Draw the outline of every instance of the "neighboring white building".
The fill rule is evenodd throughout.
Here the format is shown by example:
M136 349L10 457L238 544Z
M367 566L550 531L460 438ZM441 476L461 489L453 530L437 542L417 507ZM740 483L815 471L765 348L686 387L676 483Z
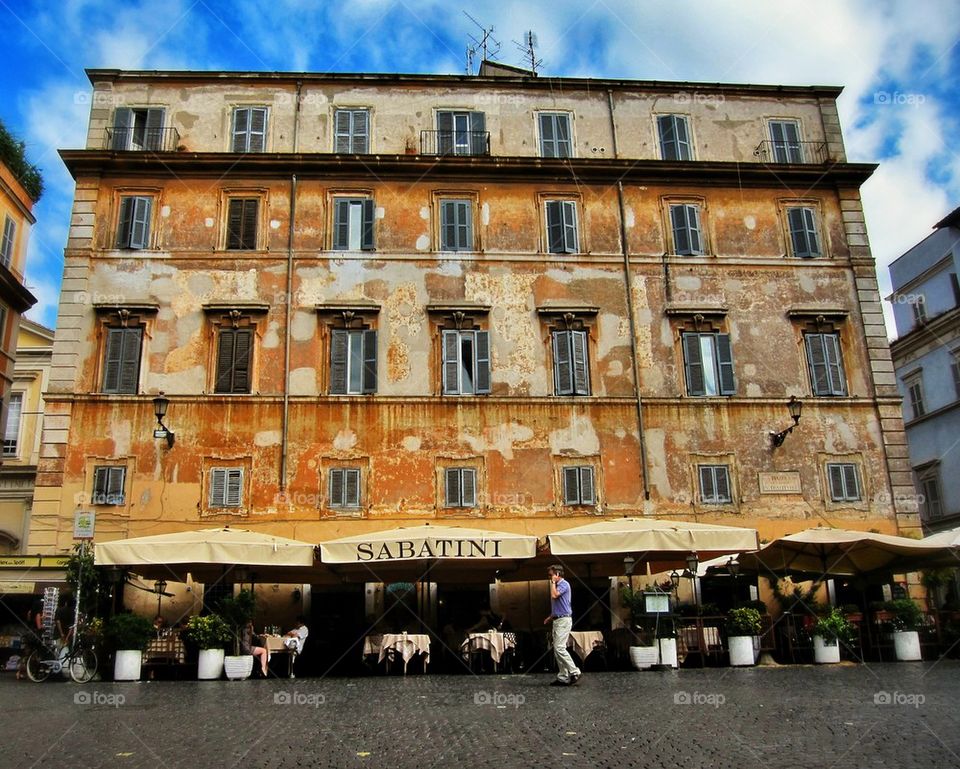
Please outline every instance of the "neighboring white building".
M910 458L920 499L922 521L925 529L935 530L957 525L960 514L960 284L958 278L960 243L960 207L934 225L934 232L894 261L890 267L893 292L891 296L898 338L891 346L898 385L904 399L903 408Z

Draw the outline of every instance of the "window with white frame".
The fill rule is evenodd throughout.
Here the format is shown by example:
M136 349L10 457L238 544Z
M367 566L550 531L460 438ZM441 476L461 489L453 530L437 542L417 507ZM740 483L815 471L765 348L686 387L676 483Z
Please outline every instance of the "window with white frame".
M267 115L268 111L266 107L236 107L233 112L232 129L232 151L239 153L259 153L265 151L265 144L267 125Z
M474 251L473 218L473 204L472 200L456 199L442 199L440 203L440 251Z
M377 331L372 329L331 329L330 379L330 394L371 394L377 391Z
M904 384L907 391L907 399L910 405L912 419L916 419L925 415L926 411L923 387L922 372L917 372L904 378Z
M732 395L736 393L731 342L728 334L718 333L683 333L682 338L687 394L691 396L705 396Z
M804 163L802 147L800 139L800 127L798 121L792 120L770 120L769 125L772 149L773 161L777 163Z
M450 467L444 469L445 501L445 507L471 508L476 506L476 468Z
M917 471L917 485L921 494L920 507L922 517L926 520L935 520L944 516L939 465L934 465Z
M120 200L120 207L117 232L116 248L143 249L148 248L150 235L152 204L152 198L148 196L122 196Z
M539 113L540 143L540 156L546 158L567 158L572 157L572 146L570 116L568 113L545 113Z
M817 227L817 218L814 208L806 206L787 207L786 211L792 255L799 258L812 258L821 257L823 254Z
M123 506L125 499L124 489L126 473L126 466L95 466L94 471L94 479L92 492L91 503L97 505Z
M704 255L704 246L701 226L700 205L693 203L671 204L669 208L673 239L674 253L678 255Z
M4 226L2 236L2 241L0 241L0 262L4 267L9 268L12 263L16 232L16 223L12 217L6 215L4 221Z
M461 395L486 394L490 392L490 353L489 332L481 330L467 330L443 329L442 337L443 394L448 395Z
M339 197L334 199L333 249L354 251L365 250L374 250L374 225L375 211L373 198L343 198Z
M563 497L563 505L592 505L596 503L594 468L590 466L563 466L562 471Z
M329 507L335 509L358 509L361 505L361 493L360 489L361 473L359 468L345 468L332 468L328 471L329 477Z
M549 253L579 253L579 248L577 214L577 206L576 201L568 200L547 200L545 204L547 241Z
M7 416L7 421L4 434L2 457L17 457L19 452L19 437L23 403L23 393L16 392L10 394Z
M827 463L826 468L830 496L831 502L857 502L862 500L862 489L857 464L848 462L837 462L833 463Z
M590 384L588 346L588 334L586 330L553 330L552 335L555 390L557 395L590 395Z
M847 389L842 359L839 333L805 333L804 337L812 388L814 396L847 396Z
M213 508L237 508L242 505L243 493L243 468L229 467L231 468L210 468L208 507Z
M689 134L688 117L681 115L659 115L657 121L661 156L662 160L684 161L693 159Z
M369 150L369 109L337 109L334 114L335 152L342 154L366 154Z
M700 500L702 504L728 504L732 502L732 497L729 468L726 464L703 464L698 466L700 493Z

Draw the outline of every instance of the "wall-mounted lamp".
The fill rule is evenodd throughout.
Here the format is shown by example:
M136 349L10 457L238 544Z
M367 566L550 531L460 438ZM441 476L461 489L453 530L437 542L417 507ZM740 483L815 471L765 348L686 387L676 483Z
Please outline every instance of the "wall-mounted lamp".
M673 591L675 592L678 588L682 577L681 573L676 570L672 570L670 574L670 580L672 584Z
M787 404L788 408L789 414L793 421L793 425L779 432L770 432L773 449L779 447L784 443L786 436L792 432L799 422L801 418L803 403L794 396L791 397Z
M175 440L175 434L164 425L163 420L166 414L170 402L161 391L153 400L154 410L158 425L158 429L154 429L154 438L164 438L167 440L168 448L172 448Z
M632 555L628 555L623 558L624 570L624 574L632 577L636 563L636 559Z

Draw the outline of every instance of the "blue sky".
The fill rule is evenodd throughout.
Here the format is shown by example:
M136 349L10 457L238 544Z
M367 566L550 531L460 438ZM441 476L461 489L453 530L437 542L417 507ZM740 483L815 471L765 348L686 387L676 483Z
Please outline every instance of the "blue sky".
M84 145L91 90L83 68L285 70L462 73L468 36L479 31L463 13L464 9L489 28L502 45L497 58L508 64L523 64L515 43L530 29L537 33L543 75L790 84L833 84L846 86L839 103L849 160L881 162L880 169L862 190L869 233L884 296L890 290L886 264L930 232L931 225L960 202L960 5L956 0L805 0L801 3L772 3L767 0L551 0L547 3L500 0L459 5L437 0L352 0L345 2L290 0L215 2L211 0L39 0L0 0L0 27L5 30L0 117L27 145L29 158L43 169L47 190L38 207L28 257L27 282L40 301L30 316L54 326L73 185L55 150Z

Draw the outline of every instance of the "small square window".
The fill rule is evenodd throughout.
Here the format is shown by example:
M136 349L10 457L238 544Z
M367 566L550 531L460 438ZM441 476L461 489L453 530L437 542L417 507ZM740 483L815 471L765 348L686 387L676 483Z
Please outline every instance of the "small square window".
M861 485L857 466L853 463L826 463L831 502L856 502L862 500Z
M341 154L366 154L369 150L369 109L337 109L334 114L335 138L335 152Z
M91 503L97 505L121 506L125 503L124 489L126 470L126 466L96 466L94 470L94 482Z
M444 473L445 485L445 507L471 508L476 506L476 468L446 468Z
M209 508L235 508L242 506L243 478L243 468L212 468L210 472L209 501Z
M360 507L361 501L360 491L361 473L359 468L330 468L329 473L329 507L336 509L355 509Z
M236 107L233 113L232 142L232 151L236 153L258 153L265 151L265 142L267 123L267 107Z
M701 504L732 504L732 497L729 470L728 465L698 465Z
M594 468L590 466L565 466L562 471L563 485L563 499L565 505L592 505L596 503L594 475Z

